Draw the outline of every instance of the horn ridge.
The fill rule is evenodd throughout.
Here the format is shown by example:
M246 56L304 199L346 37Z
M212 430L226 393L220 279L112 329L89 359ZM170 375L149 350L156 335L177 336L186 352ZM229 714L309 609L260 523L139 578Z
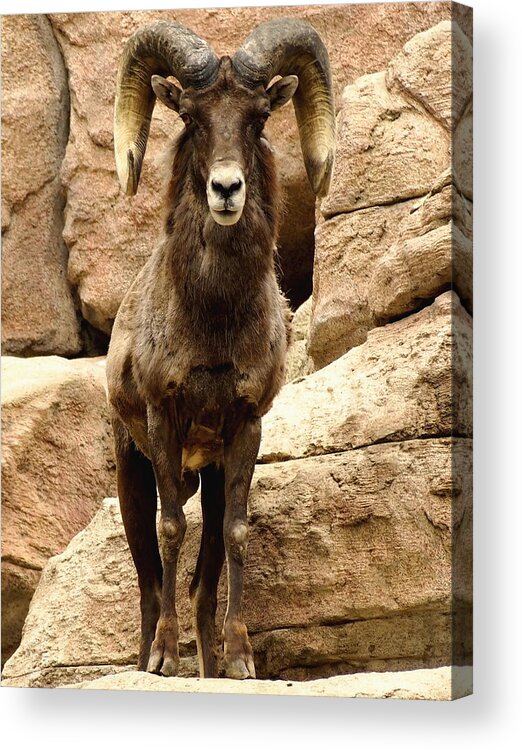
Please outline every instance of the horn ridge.
M305 166L312 187L316 195L323 196L328 191L333 165L335 146L335 112L332 81L328 53L324 44L316 30L308 23L300 19L278 18L263 23L254 30L235 54L232 61L235 71L245 85L254 88L260 85L267 86L274 76L294 74L299 77L299 85L293 100Z
M114 116L114 141L116 165L120 184L128 196L136 193L147 143L151 119L156 97L151 86L151 75L175 76L183 87L203 88L213 82L219 69L219 60L208 44L191 30L177 21L155 21L139 29L127 40L121 56L118 70Z

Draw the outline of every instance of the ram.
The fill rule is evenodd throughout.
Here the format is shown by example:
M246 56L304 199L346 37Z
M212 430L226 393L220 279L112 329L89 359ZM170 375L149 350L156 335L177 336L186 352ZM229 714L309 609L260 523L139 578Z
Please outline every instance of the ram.
M218 580L226 559L229 598L222 632L224 673L231 678L255 677L253 654L242 612L243 579L247 544L247 498L261 439L261 420L284 382L285 358L290 336L290 313L278 286L274 260L281 206L273 151L262 131L269 115L293 97L305 165L314 192L320 196L328 190L334 154L335 121L328 56L321 39L311 26L299 20L277 19L256 28L233 57L217 57L204 41L177 22L156 22L137 31L126 43L119 66L115 107L115 155L119 180L126 194L136 194L156 97L179 114L185 126L174 146L162 240L126 294L115 320L107 361L107 373L116 451L118 490L125 531L138 576L141 599L141 638L138 669L174 676L179 669L178 630L175 600L177 563L186 528L183 505L201 483L202 535L196 570L190 587L201 677L218 677L220 662L215 622ZM157 490L161 507L158 535L156 526Z

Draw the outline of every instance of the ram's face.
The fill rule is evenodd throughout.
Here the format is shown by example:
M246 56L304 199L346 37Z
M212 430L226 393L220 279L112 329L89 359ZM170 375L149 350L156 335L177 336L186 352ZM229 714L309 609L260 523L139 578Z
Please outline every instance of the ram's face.
M204 89L173 89L174 84L154 76L153 85L155 93L167 104L166 98L171 97L171 106L177 110L186 127L186 135L190 136L197 174L204 184L210 215L219 225L228 226L237 223L241 217L248 192L248 185L256 150L263 135L263 128L272 111L290 99L297 86L297 77L291 76L276 82L268 90L261 86L251 90L239 82L228 57L221 58L218 78L212 85Z
M264 125L270 114L270 101L262 91L252 91L239 84L230 68L222 66L218 80L208 91L196 92L185 91L181 96L179 113L191 135L197 169L205 185L209 210L212 217L217 223L225 226L235 224L241 217L246 198L250 173L257 141L261 138Z

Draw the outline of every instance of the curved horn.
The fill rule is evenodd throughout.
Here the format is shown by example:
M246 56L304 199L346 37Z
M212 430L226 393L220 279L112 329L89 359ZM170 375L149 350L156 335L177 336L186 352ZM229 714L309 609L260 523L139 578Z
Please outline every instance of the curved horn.
M124 191L130 196L136 193L147 142L152 114L156 98L151 86L151 75L175 76L183 87L201 88L211 83L217 73L219 61L209 45L188 28L177 22L158 21L150 24L138 30L126 43L119 63L114 118L114 141L116 165L119 181Z
M298 19L280 18L262 24L253 31L233 57L233 66L244 83L251 88L261 84L266 87L274 76L294 74L299 77L299 85L293 99L304 161L310 183L315 193L321 197L328 192L333 164L335 148L335 111L328 53L319 35L311 25Z

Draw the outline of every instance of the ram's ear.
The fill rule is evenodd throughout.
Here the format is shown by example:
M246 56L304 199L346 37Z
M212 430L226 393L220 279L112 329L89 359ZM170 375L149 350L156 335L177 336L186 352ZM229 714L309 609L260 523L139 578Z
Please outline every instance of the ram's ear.
M179 111L179 102L182 89L174 83L158 75L153 75L151 78L151 85L157 97L163 104L177 112Z
M272 112L283 106L292 98L296 91L299 83L298 77L294 75L289 75L273 83L267 90L267 94L269 98Z

